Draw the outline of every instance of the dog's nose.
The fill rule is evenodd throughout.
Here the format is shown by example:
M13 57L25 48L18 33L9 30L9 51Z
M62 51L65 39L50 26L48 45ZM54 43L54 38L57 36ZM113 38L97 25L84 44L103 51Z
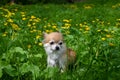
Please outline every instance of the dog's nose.
M60 47L56 46L56 50L59 50L59 48Z

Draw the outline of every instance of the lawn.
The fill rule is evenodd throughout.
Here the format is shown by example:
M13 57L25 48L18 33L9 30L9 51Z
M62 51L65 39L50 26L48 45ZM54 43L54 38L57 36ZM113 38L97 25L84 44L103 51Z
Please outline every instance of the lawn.
M3 80L68 80L66 79L75 80L119 80L120 78L120 1L112 1L112 0L109 2L103 2L105 3L96 2L90 1L92 2L80 2L72 4L55 4L51 3L47 4L20 5L17 4L11 5L8 4L0 7L0 79ZM77 55L76 63L65 72L61 74L57 68L46 68L46 55L42 44L43 36L42 32L46 32L49 33L54 31L58 31L60 32L64 35L64 39L68 47L69 47L76 51Z

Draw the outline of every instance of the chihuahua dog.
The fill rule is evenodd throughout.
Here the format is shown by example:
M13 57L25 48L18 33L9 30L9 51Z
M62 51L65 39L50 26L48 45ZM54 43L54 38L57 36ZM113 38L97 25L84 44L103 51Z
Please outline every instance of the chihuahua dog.
M67 70L65 69L67 68L69 64L74 63L74 62L76 58L76 53L71 49L67 48L64 42L62 34L59 32L54 32L47 34L48 33L44 33L44 36L43 45L47 55L47 66L50 67L56 67L60 68L61 71Z

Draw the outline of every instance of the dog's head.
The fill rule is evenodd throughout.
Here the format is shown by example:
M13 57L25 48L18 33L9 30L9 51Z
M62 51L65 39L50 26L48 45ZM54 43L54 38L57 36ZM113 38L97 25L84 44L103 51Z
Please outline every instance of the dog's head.
M61 52L66 48L64 42L63 41L63 37L61 33L59 32L54 32L47 34L48 33L44 33L44 37L43 44L45 49L47 53L51 53L55 52L58 53L56 52Z

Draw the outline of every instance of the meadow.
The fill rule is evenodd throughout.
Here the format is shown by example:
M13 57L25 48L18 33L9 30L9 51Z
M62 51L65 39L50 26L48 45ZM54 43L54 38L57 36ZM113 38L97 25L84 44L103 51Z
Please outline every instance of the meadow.
M108 2L102 3L90 1L92 2L80 2L72 4L51 4L53 3L45 4L24 5L20 5L16 4L12 5L7 4L0 7L0 80L119 80L120 78L120 1L116 2L111 0L112 1ZM46 55L42 44L43 36L43 32L49 33L54 31L58 31L62 33L64 35L64 39L68 47L69 47L76 51L77 55L77 58L75 63L72 67L70 66L68 70L61 74L57 68L46 68L47 64L46 63Z

